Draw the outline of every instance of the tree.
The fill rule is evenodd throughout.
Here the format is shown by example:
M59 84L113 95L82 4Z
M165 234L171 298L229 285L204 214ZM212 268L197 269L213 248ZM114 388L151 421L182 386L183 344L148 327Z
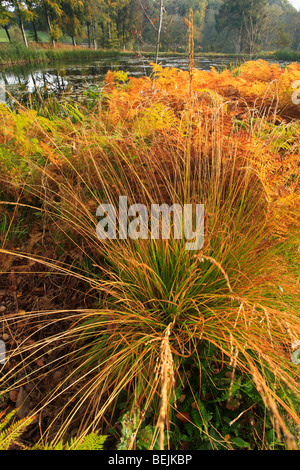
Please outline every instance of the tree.
M19 23L19 25L22 35L25 46L28 47L28 42L25 31L24 24L26 22L33 21L35 14L31 11L28 8L25 2L16 0L10 0L12 1L8 2L13 10L14 10Z
M223 43L222 40L222 34L218 34L216 27L216 22L215 18L224 0L210 0L207 5L206 10L205 19L203 23L202 40L202 46L204 50L209 51L213 51L220 50ZM194 49L197 50L197 48Z
M62 13L60 19L60 24L63 31L71 36L73 45L77 46L76 39L77 36L84 36L83 30L84 12L84 4L82 0L61 0L61 7Z
M58 32L59 21L61 17L63 12L61 6L61 0L37 0L35 9L41 21L42 17L46 22L47 27L50 39L53 45L55 45L56 40ZM55 31L52 31L54 27Z
M224 0L224 2L216 16L216 22L218 30L221 31L225 29L232 34L233 38L235 53L241 53L247 43L251 43L251 51L260 37L260 33L264 17L264 10L267 0Z
M51 31L49 36L52 43L54 47L55 47L58 41L62 34L62 33L61 29L56 21L54 21L51 26Z
M164 49L168 49L172 48L176 50L182 48L186 49L188 44L187 35L187 19L189 15L189 9L193 10L194 37L195 47L199 47L202 41L203 36L202 36L208 1L206 0L164 0L163 9L163 20L160 40L160 44ZM156 33L156 38L151 40L154 42L157 38L157 27L160 16L158 9L150 16L155 20L154 24Z
M163 0L160 0L159 9L159 20L157 30L156 50L155 61L157 64L158 60L158 56L160 41L161 30L162 26L163 14L164 11Z
M28 13L30 13L31 19L31 23L32 25L35 42L38 43L38 37L36 25L35 21L37 17L37 15L33 10L33 6L34 8L33 2L30 0L25 0L26 8L27 6Z
M0 25L5 31L9 41L11 42L11 37L9 31L9 25L15 21L15 18L13 12L8 10L9 5L7 1L0 0Z
M89 48L93 45L94 49L97 49L97 28L102 18L104 9L104 4L102 0L83 0L83 15L87 31L87 36Z
M84 12L84 16L87 29L88 45L90 49L91 47L91 28L93 20L93 18L95 15L95 7L97 3L92 0L84 0L83 4Z
M244 35L246 51L248 54L250 59L258 52L261 45L262 40L262 36L265 30L265 21L267 16L265 12L265 6L266 2L261 2L261 10L255 4L255 0L251 0L251 7L247 12L243 12L244 22Z
M155 32L155 63L159 62L158 61L158 55L161 39L161 34L163 23L163 17L166 12L164 5L164 0L159 0L153 4L153 11L150 12L150 14L148 13L149 9L149 5L144 4L143 0L138 0L144 14L149 24Z
M300 22L300 13L286 0L268 0L267 7L267 14L264 25L264 33L262 39L262 45L265 50L272 50L275 48L280 48L291 47L297 50L299 44Z
M108 19L107 23L108 29L108 38L110 43L112 44L115 35L116 42L119 49L121 46L121 41L124 50L125 48L125 41L126 31L128 24L127 22L129 9L130 0L107 0L107 9Z

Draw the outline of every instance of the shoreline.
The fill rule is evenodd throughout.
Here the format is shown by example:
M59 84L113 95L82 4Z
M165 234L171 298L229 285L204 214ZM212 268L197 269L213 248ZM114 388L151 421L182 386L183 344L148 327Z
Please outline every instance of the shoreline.
M113 57L132 56L155 57L155 52L107 50L98 50L82 48L73 49L69 48L46 49L40 48L29 48L28 51L31 56L24 59L18 57L11 60L1 60L1 45L0 47L0 70L4 67L12 67L39 64L48 64L60 62L65 62L75 60L81 60L85 61ZM193 57L216 58L225 58L242 59L242 61L264 59L262 60L271 59L282 61L300 62L300 54L292 53L290 57L285 57L284 53L280 51L259 54L254 58L250 58L245 54L230 54L214 52L203 52L195 53ZM183 56L187 56L186 52L161 52L159 57ZM20 51L16 47L15 51L20 54ZM23 52L23 47L21 50Z
M101 51L101 53L96 53L99 51L82 56L81 53L77 54L73 52L69 55L65 57L55 57L55 55L52 57L40 57L29 59L20 59L9 61L0 61L0 68L9 66L12 67L20 65L28 65L52 63L76 60L78 59L87 61L113 57L139 56L144 57L155 58L155 53L149 52L125 51ZM208 53L199 53L194 55L194 57L209 57L238 58L243 59L246 57L242 54L238 54ZM175 55L178 56L187 56L187 53L177 52L164 52L160 53L160 57L171 57Z

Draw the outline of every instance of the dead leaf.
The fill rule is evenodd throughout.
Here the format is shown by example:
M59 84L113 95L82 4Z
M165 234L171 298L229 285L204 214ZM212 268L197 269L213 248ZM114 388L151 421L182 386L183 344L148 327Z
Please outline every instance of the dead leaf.
M16 402L18 395L19 391L18 393L18 390L13 390L9 392L9 397L11 401Z
M189 413L187 412L178 412L176 415L176 416L180 421L185 422L189 422L191 421L191 417Z
M227 409L233 411L239 408L240 404L240 402L236 399L231 399L229 398L225 406L226 408Z
M29 395L28 395L23 387L21 387L17 397L16 403L16 407L18 408L16 415L17 417L21 419L27 417L30 407L30 402Z

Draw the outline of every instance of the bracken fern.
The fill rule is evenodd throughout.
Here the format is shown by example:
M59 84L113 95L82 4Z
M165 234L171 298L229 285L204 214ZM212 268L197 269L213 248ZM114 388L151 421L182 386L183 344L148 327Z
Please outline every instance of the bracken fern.
M262 63L259 81L250 62L234 78L228 70L221 73L194 71L191 91L189 73L155 67L155 80L134 78L122 85L116 83L113 73L108 74L99 110L79 123L70 119L65 127L73 130L57 139L36 118L32 127L39 130L51 151L47 164L41 166L36 162L30 165L40 173L28 191L39 203L46 217L48 236L59 230L73 248L69 255L69 263L44 258L42 249L35 254L18 253L22 257L41 263L53 274L55 270L65 276L74 276L88 283L99 299L95 308L66 312L30 312L19 319L17 314L8 321L28 321L28 339L11 351L8 359L23 358L2 378L3 386L8 390L39 379L42 369L36 372L30 367L49 345L56 356L45 367L64 372L62 380L37 408L36 413L73 391L50 424L61 423L53 444L57 444L74 421L80 416L79 436L94 432L106 419L113 420L122 399L130 407L137 407L154 428L153 443L160 433L160 448L170 446L170 439L165 437L176 410L175 388L188 382L190 363L200 375L199 391L191 389L190 394L200 397L204 382L213 383L217 370L227 367L247 378L253 383L272 419L279 437L283 435L289 448L296 448L295 441L281 415L286 413L298 426L300 422L293 402L284 391L288 389L293 396L299 398L299 369L291 362L292 343L300 337L299 286L285 261L284 251L297 243L299 200L287 208L294 214L278 226L278 221L287 215L282 196L275 197L275 188L287 187L295 195L299 195L297 164L291 157L292 166L285 177L265 177L259 166L263 158L252 121L257 112L273 122L278 109L274 102L274 93L262 78L267 68L271 76L284 81L287 73ZM120 194L128 196L128 204L143 203L149 209L152 203L200 203L205 205L205 244L197 253L185 251L185 241L172 237L168 240L98 240L96 233L96 209L99 204L110 203L117 207ZM238 127L232 122L239 104L203 93L203 89L215 88L222 97L233 83L247 104L240 108L248 125ZM204 426L198 433L209 433L204 401L197 407ZM201 368L206 360L207 345L215 349L205 374ZM10 385L10 377L25 367L28 374ZM43 335L50 325L56 325L59 332ZM230 384L227 400L235 393L234 383ZM225 448L232 448L224 436L220 437ZM210 435L211 447L216 448L216 438ZM169 111L157 116L164 105ZM291 68L292 75L300 72L297 67ZM259 103L252 109L254 95ZM286 105L284 92L278 94ZM298 144L294 136L293 153ZM7 256L12 251L2 249ZM253 77L247 85L248 74ZM64 344L63 355L58 354Z

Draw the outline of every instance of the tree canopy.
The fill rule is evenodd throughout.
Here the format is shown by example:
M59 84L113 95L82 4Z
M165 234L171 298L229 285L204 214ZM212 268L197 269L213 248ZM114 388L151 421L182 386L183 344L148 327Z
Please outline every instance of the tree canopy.
M22 33L23 41L27 43L26 31L32 32L31 38L37 42L41 41L37 32L48 32L49 41L55 44L58 40L63 41L69 40L75 45L85 43L90 47L153 50L157 42L157 34L160 24L160 50L185 51L187 47L188 21L189 10L193 9L195 51L209 51L233 53L247 53L254 54L260 50L271 50L283 48L300 49L300 13L286 0L163 0L91 0L0 0L0 27L4 29L9 40L14 40L11 33L17 26Z

